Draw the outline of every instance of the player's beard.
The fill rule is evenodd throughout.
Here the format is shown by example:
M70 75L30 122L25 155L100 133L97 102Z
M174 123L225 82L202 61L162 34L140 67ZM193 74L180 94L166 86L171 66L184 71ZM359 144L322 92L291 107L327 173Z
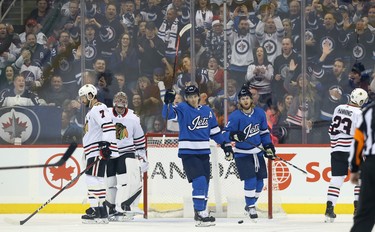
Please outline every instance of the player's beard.
M244 104L240 103L239 104L242 111L248 111L246 112L250 111L250 113L252 108L253 110L254 106L254 102L252 101L248 104L246 104L246 107Z

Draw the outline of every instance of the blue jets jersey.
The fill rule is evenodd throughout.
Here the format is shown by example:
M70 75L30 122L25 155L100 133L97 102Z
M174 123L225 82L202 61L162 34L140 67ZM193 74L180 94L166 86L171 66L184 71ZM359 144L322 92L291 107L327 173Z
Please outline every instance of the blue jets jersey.
M216 143L221 144L224 142L224 138L219 127L215 116L211 109L207 106L199 106L195 108L185 102L183 102L175 106L169 105L169 111L166 105L164 103L163 110L163 117L165 118L168 110L168 119L176 119L179 124L179 143L178 147L179 149L178 156L193 154L206 155L210 154L210 138L212 138Z
M272 143L271 141L270 134L268 128L266 117L264 110L256 106L251 114L246 114L240 110L236 110L229 115L228 122L224 129L224 137L229 140L230 132L232 131L236 132L241 131L246 134L246 139L244 140L249 142L236 142L234 150L235 156L239 157L251 154L255 154L261 152L261 150L253 145L254 144L258 146L270 144Z

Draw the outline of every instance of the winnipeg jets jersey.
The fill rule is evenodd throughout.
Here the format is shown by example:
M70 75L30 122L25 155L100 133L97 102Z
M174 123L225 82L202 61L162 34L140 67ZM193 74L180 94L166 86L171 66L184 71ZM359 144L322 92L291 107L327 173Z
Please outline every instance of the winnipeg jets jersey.
M110 108L111 113L113 122L115 124L116 132L116 137L120 156L127 153L135 153L136 150L140 150L145 149L145 139L143 130L141 126L139 116L135 115L133 110L129 109L126 109L125 113L121 115L117 114L117 112L112 108Z
M350 147L354 136L355 126L360 118L362 113L361 109L352 105L346 104L342 104L335 108L330 127L329 128L329 132L331 143L332 152L337 151L346 152L350 152Z
M111 145L110 148L112 152L111 157L118 157L118 149L116 141L116 136L115 127L112 121L111 113L105 104L97 102L86 115L85 120L83 142L84 154L86 155L86 159L100 155L99 154L99 148L98 143L101 141L106 141L112 144Z
M247 114L240 110L236 110L229 115L228 122L224 129L224 133L225 139L229 140L230 132L232 131L234 132L241 131L247 135L245 141L249 142L236 142L235 146L234 151L236 157L240 157L261 152L261 150L255 146L271 144L271 140L270 135L268 128L266 117L264 110L256 106L251 113Z
M163 117L165 118L168 112L168 119L174 119L178 121L179 125L179 143L178 147L179 149L178 156L193 154L206 155L210 154L210 138L212 138L216 143L221 144L224 142L224 138L219 127L215 116L211 109L207 106L202 106L200 105L196 108L193 107L185 102L180 102L177 106L173 106L169 105L169 111L167 109L167 105L164 104L163 109Z

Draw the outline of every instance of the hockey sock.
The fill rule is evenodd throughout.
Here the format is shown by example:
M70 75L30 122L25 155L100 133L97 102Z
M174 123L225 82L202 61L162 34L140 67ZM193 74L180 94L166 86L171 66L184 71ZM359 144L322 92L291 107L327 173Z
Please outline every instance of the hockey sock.
M356 185L354 188L354 201L358 201L359 197L360 190L360 186Z
M261 193L264 186L264 184L263 179L257 179L256 186L255 197L255 201L256 203Z
M193 179L192 183L193 191L192 193L194 209L198 211L202 211L206 209L206 193L208 190L208 185L205 177L203 176L201 176L194 179Z
M345 177L346 176L333 176L331 179L328 189L327 197L327 201L331 201L333 205L334 206L335 206L337 201L340 194L340 189L344 181Z
M88 175L86 175L86 181L88 188L88 200L90 204L91 207L97 207L102 205L105 200L106 194L106 190L105 186L104 179L103 177L99 177Z
M117 186L117 181L115 176L110 176L112 177L107 177L106 182L107 186L107 190L106 201L114 205L116 197L117 189L116 184Z
M254 206L256 201L255 197L256 187L256 181L257 183L256 177L255 177L248 179L244 180L244 186L245 198L246 206Z

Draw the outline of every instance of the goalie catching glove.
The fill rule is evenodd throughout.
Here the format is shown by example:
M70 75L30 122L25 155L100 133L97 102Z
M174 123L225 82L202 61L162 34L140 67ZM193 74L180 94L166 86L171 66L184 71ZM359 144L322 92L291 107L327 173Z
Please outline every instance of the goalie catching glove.
M243 142L246 138L246 134L241 131L236 131L238 132L233 131L231 132L230 133L230 139L233 141L239 142Z
M220 145L222 146L221 147L223 150L225 155L225 159L228 161L232 161L233 159L233 151L232 147L230 143L224 143Z
M176 93L174 90L169 89L167 90L166 91L164 98L164 103L168 105L168 104L173 103L175 99Z
M138 159L140 163L140 168L142 172L142 173L147 172L149 164L147 159L146 152L144 149L141 149L136 151L136 156Z
M110 146L111 144L110 143L105 141L102 141L98 143L99 146L100 156L99 158L104 160L109 159L112 153L111 149L110 151Z
M268 145L264 145L264 148L266 151L264 155L266 158L270 159L275 160L276 156L275 152L276 154L275 148L273 144L266 144Z

